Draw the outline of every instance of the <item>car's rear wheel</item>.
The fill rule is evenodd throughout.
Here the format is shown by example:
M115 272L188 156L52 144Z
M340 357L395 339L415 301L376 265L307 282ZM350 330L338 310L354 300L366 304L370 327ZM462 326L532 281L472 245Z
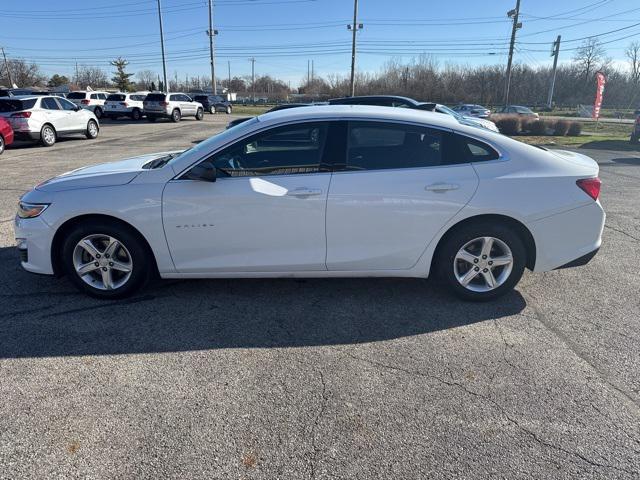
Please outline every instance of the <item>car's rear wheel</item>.
M85 134L85 136L89 139L94 139L98 137L99 131L98 123L93 120L89 120Z
M477 301L487 301L503 295L512 290L519 281L524 271L526 260L526 251L520 236L507 226L490 223L478 223L466 224L447 235L438 250L437 266L440 277L451 292L466 300Z
M65 240L62 251L64 268L71 281L78 289L98 298L121 298L129 295L141 288L150 276L152 263L143 242L129 229L115 223L91 222L80 224L71 231Z
M4 152L5 148L5 141L2 135L0 135L0 154L2 154Z
M214 106L210 106L209 109L209 113L211 114L215 114L216 112L216 107Z
M51 125L47 124L42 127L40 134L40 139L43 146L48 147L53 146L56 142L56 133L54 128Z
M98 107L97 106L94 110L94 114L98 120L99 119L102 118L103 114L103 112L102 108Z
M135 108L137 109L133 109L131 116L131 118L135 121L137 121L141 119L142 115L139 109Z
M196 120L202 120L204 116L204 112L202 108L198 108L195 116Z
M226 108L226 112L227 114L231 114L232 112L232 108L231 106L227 106Z
M181 119L181 115L180 110L176 109L174 109L171 115L171 118L174 123L176 123L180 121Z

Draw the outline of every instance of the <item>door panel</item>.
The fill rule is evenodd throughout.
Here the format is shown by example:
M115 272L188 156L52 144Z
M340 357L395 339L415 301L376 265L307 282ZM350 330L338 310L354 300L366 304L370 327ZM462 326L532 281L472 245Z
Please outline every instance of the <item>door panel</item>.
M215 182L181 180L168 182L163 194L163 212L164 226L169 247L178 272L185 273L235 271L255 272L268 271L279 272L309 270L325 270L326 243L325 234L325 206L331 173L256 177L232 177L220 178Z

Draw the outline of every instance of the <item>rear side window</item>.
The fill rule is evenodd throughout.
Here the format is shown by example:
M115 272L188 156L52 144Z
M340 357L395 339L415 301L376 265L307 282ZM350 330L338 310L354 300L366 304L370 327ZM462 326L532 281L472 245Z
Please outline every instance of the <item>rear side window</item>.
M90 99L98 99L98 94L91 94L90 97Z
M67 97L67 98L72 99L85 99L86 95L86 93L84 92L71 92Z
M148 101L161 102L165 100L166 95L164 94L151 93L146 96L145 100Z
M107 101L124 101L125 99L125 95L121 94L111 94L107 97Z
M180 95L174 94L176 95L170 95L170 101L181 101L181 95Z
M417 168L442 165L442 150L443 136L442 132L424 127L400 124L371 122L350 122L348 130L346 170L372 170L406 168Z
M478 140L455 133L450 133L447 138L446 159L446 164L452 164L469 163L493 160L499 159L499 153L489 145Z
M55 99L50 97L46 97L48 98L43 98L41 101L41 107L48 110L58 110L60 109Z
M136 101L141 101L145 100L146 96L147 95L132 95L130 96L131 100Z
M35 107L36 99L19 100L11 99L4 97L0 102L0 112L15 112L29 109Z

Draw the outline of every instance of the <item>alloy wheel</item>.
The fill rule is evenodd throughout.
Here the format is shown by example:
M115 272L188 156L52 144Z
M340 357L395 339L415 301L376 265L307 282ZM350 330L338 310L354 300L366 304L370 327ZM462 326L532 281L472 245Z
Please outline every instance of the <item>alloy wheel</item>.
M55 142L55 134L54 129L48 126L45 126L42 131L42 137L45 144L49 145L53 145Z
M73 266L78 276L87 284L99 290L115 290L125 285L130 278L133 270L133 263L131 255L125 245L117 239L111 236L103 234L92 234L81 239L76 245L73 252Z
M468 242L460 248L454 258L453 265L454 273L457 280L464 288L474 292L486 292L494 290L504 284L509 277L513 268L514 258L511 250L505 242L495 237L486 236L476 238Z

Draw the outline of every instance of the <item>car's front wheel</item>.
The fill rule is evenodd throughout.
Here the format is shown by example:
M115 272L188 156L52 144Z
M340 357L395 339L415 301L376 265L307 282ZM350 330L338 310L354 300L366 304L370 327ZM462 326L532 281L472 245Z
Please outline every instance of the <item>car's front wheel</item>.
M152 262L142 241L129 229L115 223L91 221L78 225L69 233L64 243L62 253L65 270L70 279L78 289L98 298L120 298L130 295L140 288L150 276Z
M214 106L210 106L209 109L209 113L211 114L215 114L216 112L216 107Z
M0 154L2 154L4 152L5 148L5 143L4 139L2 135L0 135Z
M176 109L174 109L171 115L171 118L174 123L180 122L181 118L181 115L180 110Z
M87 139L94 139L98 137L99 131L98 123L93 120L89 120L86 131L85 130L85 135Z
M196 120L202 120L204 116L204 112L202 108L198 108L195 116Z
M226 112L227 114L231 114L232 112L232 108L231 106L227 106L226 108Z
M526 262L526 251L520 236L508 226L485 222L464 225L447 235L438 251L437 266L440 278L452 293L466 300L477 301L487 301L506 294L514 288L523 274Z

